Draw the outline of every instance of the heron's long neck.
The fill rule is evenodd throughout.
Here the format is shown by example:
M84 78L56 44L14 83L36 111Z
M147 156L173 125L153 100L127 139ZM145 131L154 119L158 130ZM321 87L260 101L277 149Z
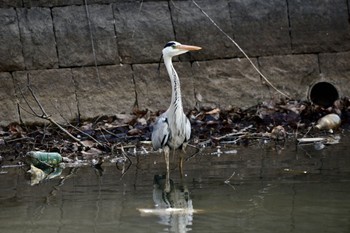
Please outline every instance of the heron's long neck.
M164 62L171 81L172 89L172 94L171 103L169 108L171 108L173 107L175 111L180 110L182 110L182 102L181 95L180 82L177 73L174 68L172 62L172 58L170 57L165 56L164 58Z

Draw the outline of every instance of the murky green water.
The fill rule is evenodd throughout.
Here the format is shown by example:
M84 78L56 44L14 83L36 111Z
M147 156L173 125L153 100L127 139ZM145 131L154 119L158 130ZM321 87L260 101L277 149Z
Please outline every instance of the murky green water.
M133 164L123 177L117 167L112 164L103 164L104 171L101 177L92 167L66 168L59 177L31 186L25 178L25 171L20 168L2 168L0 178L0 231L5 233L32 232L66 232L91 232L247 232L350 232L350 137L343 136L339 144L328 146L322 150L315 150L313 146L296 147L294 143L288 144L281 152L272 146L259 146L230 148L229 153L215 154L208 153L196 156L185 163L185 179L181 180L177 169L171 171L171 177L174 183L172 193L166 196L158 186L153 185L155 176L163 173L165 168L162 157L158 155L148 155L133 159ZM166 210L164 201L179 209ZM175 167L176 161L171 164Z

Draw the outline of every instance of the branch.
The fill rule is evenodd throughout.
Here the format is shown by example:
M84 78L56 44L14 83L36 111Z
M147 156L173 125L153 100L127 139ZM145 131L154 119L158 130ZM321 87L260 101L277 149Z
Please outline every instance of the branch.
M103 144L99 141L89 134L84 132L70 123L59 111L60 110L56 107L55 107L59 113L60 117L65 120L69 127L71 127L76 130L80 133L86 136L95 142L95 143L104 148L106 145Z
M22 91L21 90L21 94L28 107L30 110L31 111L26 110L26 109L19 105L21 108L30 114L37 117L48 121L54 125L67 135L72 139L85 148L85 145L81 142L82 141L74 136L64 128L61 125L51 118L51 116L47 114L47 113L32 89L29 82L29 73L27 77L28 79L28 81L27 88L35 102L41 111L41 114L38 114L33 108L30 104L27 99L24 95Z

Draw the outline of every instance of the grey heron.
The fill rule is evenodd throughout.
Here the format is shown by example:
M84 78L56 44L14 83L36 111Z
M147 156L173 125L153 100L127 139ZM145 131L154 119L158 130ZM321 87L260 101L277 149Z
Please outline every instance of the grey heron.
M162 51L165 66L171 81L172 93L170 106L165 112L158 117L153 127L152 138L152 142L154 150L163 149L165 158L167 172L166 175L166 180L165 191L170 191L169 176L169 157L170 149L174 151L179 148L184 150L191 135L191 126L189 120L184 113L183 109L180 85L180 81L172 63L172 57L183 54L189 51L200 50L202 47L187 45L183 45L175 41L170 41L165 46ZM182 174L183 155L181 153L180 157L180 161L179 165L181 174Z

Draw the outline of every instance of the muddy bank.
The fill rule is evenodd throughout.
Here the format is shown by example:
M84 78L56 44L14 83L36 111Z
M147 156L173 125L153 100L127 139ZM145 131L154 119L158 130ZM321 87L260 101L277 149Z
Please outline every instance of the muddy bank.
M333 106L326 109L307 102L291 100L283 100L276 102L271 101L265 102L245 110L239 108L227 109L193 109L187 113L192 125L192 135L189 143L191 153L195 153L203 148L213 148L228 147L232 145L240 145L247 146L257 143L276 143L283 145L284 140L294 140L298 138L327 137L332 134L330 130L336 133L340 133L349 128L350 116L350 99L345 97L336 101ZM83 121L68 123L59 127L51 123L31 125L14 123L2 128L0 132L0 155L2 164L20 164L27 151L36 151L57 152L70 161L90 161L114 157L127 161L128 156L135 156L141 154L146 154L153 151L150 140L153 123L160 112L152 112L148 110L136 110L131 114L119 114L112 116L103 116ZM339 122L329 127L318 127L318 120L330 114L340 115Z

